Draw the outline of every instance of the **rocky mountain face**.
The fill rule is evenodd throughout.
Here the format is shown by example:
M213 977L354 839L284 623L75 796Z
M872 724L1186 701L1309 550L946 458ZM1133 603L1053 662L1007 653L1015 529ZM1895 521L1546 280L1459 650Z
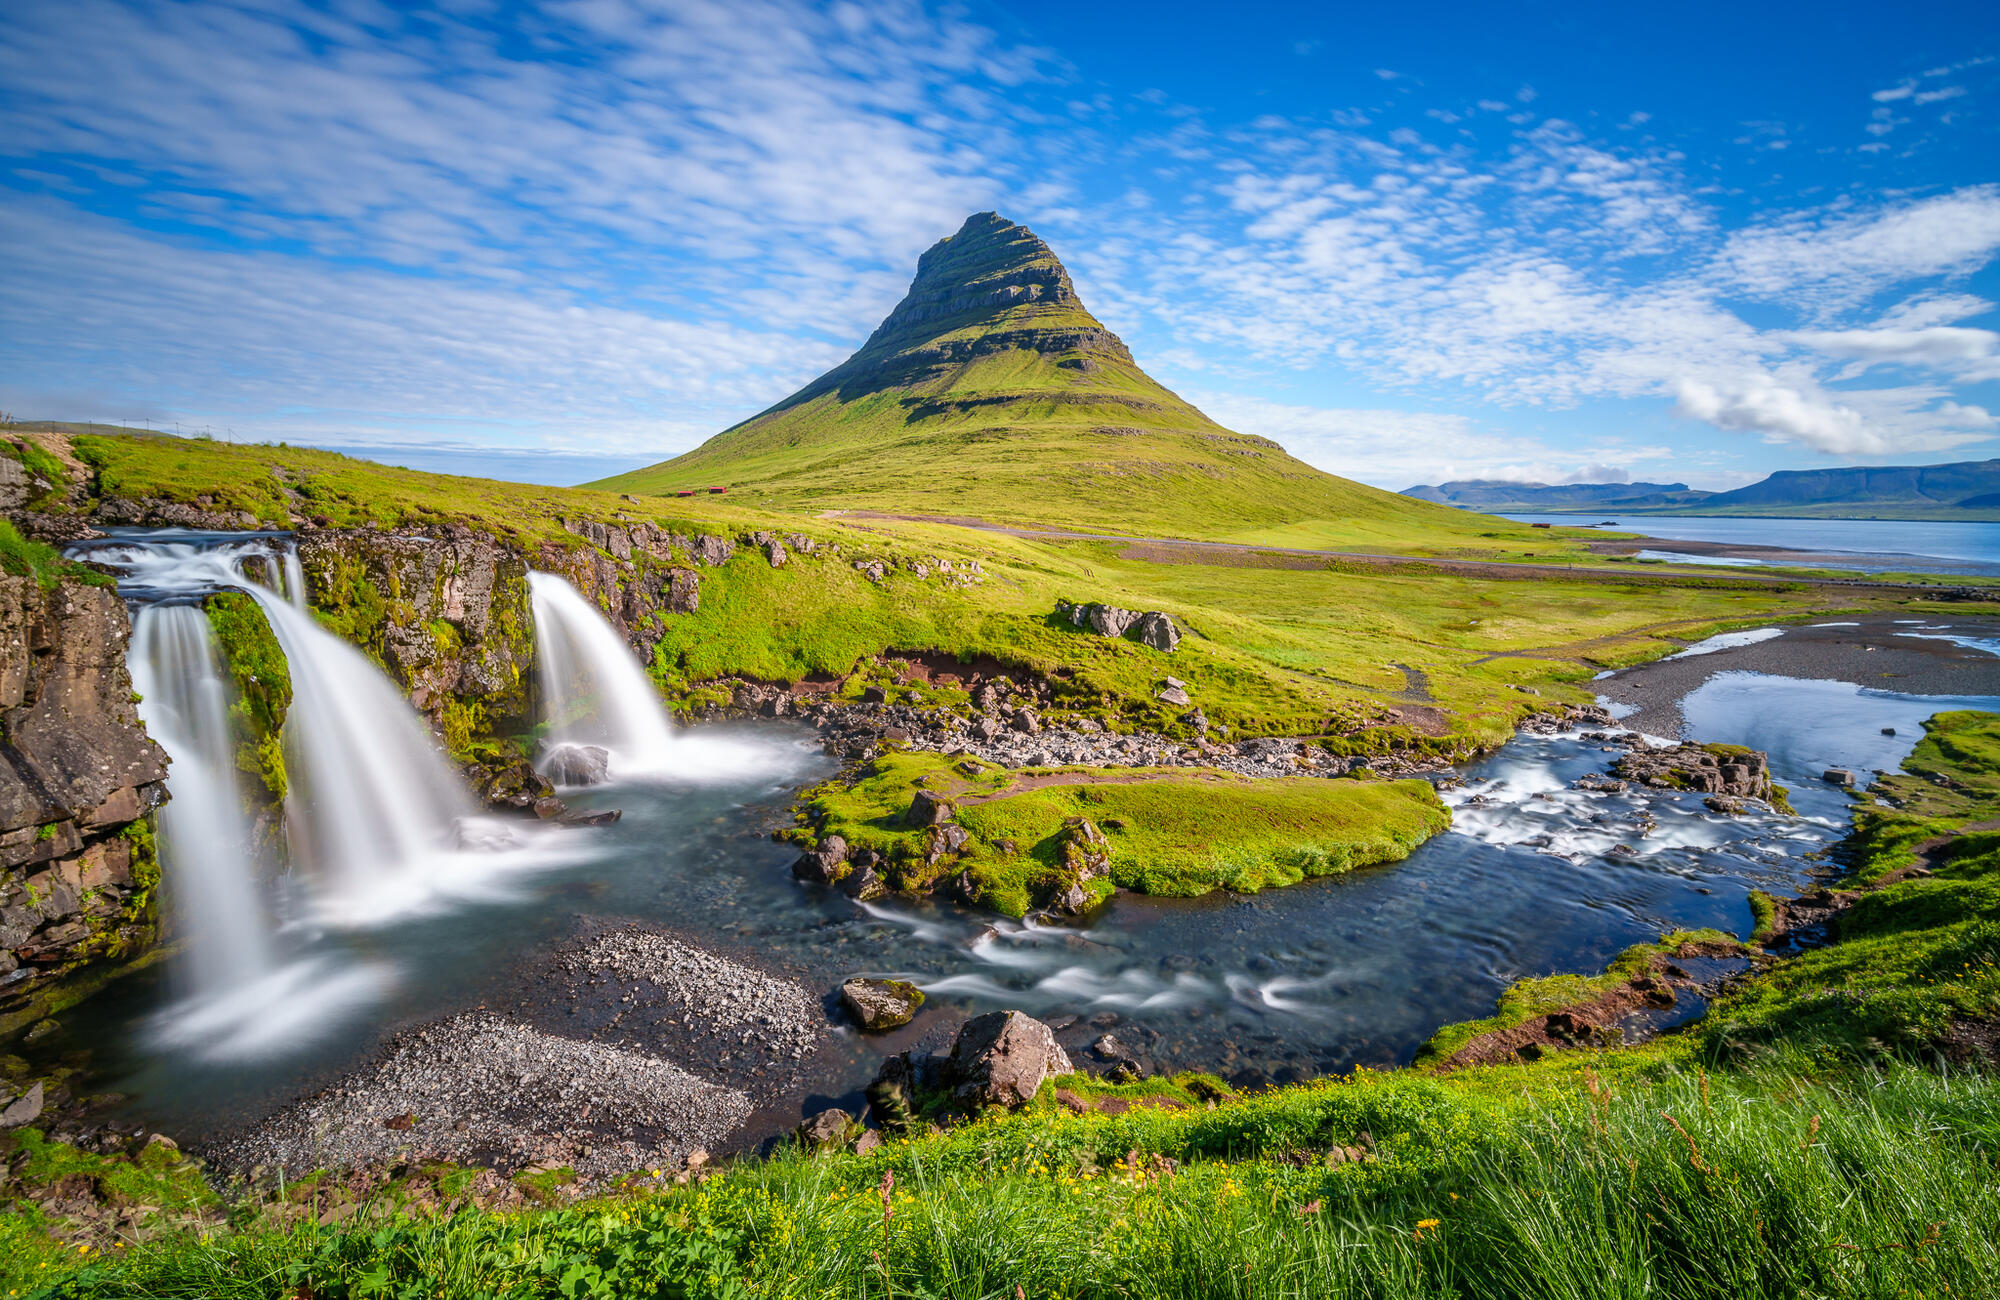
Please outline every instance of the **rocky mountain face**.
M1087 369L1094 353L1129 366L1134 360L1122 340L1091 317L1073 288L1069 275L1048 245L1031 231L989 211L971 216L957 233L937 243L920 258L917 273L906 296L851 359L784 403L789 406L835 388L869 389L920 384L978 356L1015 349L1068 358L1071 369Z
M138 718L124 656L131 631L124 604L111 589L67 578L46 589L32 577L0 576L0 1042L7 1041L82 995L102 979L105 959L125 960L146 950L154 939L156 871L149 813L165 799L166 756L146 734Z

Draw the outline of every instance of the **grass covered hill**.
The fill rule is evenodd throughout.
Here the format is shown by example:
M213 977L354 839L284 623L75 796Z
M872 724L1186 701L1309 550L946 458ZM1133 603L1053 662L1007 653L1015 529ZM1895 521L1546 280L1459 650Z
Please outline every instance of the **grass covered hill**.
M1275 442L1226 430L1145 373L1121 340L1087 311L1051 248L1026 228L983 212L924 254L910 292L853 357L776 405L674 460L593 484L614 491L656 494L718 486L780 508L851 509L958 516L1105 531L1229 540L1269 540L1256 534L1273 527L1318 523L1304 535L1359 545L1398 548L1435 540L1475 537L1495 523L1328 475L1291 457Z

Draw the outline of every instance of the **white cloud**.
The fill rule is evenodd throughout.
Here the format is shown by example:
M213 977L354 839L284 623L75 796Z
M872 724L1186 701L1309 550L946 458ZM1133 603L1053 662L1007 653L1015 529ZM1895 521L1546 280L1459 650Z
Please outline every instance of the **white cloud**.
M241 253L162 245L104 222L50 208L0 210L0 245L45 250L16 269L8 313L10 408L56 418L124 417L144 411L154 418L234 427L240 437L378 443L403 433L604 453L653 454L680 450L776 399L847 354L845 347L752 330L719 320L671 321L555 291L528 292L482 284L442 284L383 271L332 268L267 252ZM32 339L38 363L17 364Z
M1934 409L1922 409L1919 404L1936 396L1934 391L1914 390L1829 394L1811 385L1791 386L1767 374L1753 372L1725 379L1683 379L1678 386L1675 413L1728 431L1758 433L1769 441L1796 442L1820 451L1840 455L1876 455L1947 450L1989 437L1996 422L1983 409L1946 402Z
M161 4L69 0L9 7L0 23L1 134L16 153L77 153L109 161L161 205L161 221L194 221L235 237L448 274L563 283L577 289L688 299L718 286L717 267L745 261L823 280L905 264L924 246L1003 192L1014 136L997 97L1035 71L1039 55L1002 46L980 27L934 18L913 0L825 9L778 0L598 0L543 9L513 42L482 17L352 6ZM852 306L836 324L856 327Z
M1278 440L1295 457L1330 472L1396 491L1417 484L1476 478L1531 482L1630 481L1630 464L1670 457L1669 448L1588 448L1576 453L1535 440L1486 430L1468 416L1446 413L1384 409L1338 409L1279 403L1256 397L1206 391L1190 394L1190 399L1226 427Z
M1832 357L1850 358L1870 364L1897 362L1941 368L1956 368L1964 363L1981 361L2000 355L2000 332L1960 327L1932 326L1913 329L1861 329L1797 332L1773 336Z

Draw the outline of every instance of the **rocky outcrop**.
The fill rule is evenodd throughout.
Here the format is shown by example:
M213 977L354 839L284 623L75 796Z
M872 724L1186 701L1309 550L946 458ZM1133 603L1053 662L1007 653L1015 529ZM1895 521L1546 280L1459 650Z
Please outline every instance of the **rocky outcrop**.
M1734 746L1689 743L1656 749L1639 740L1612 766L1616 777L1637 785L1684 790L1715 796L1773 801L1774 793L1765 753Z
M1098 603L1076 604L1058 601L1057 612L1076 627L1106 637L1130 637L1162 653L1173 652L1183 635L1171 616L1161 611L1136 612Z
M12 1036L65 1003L117 962L142 954L154 939L153 887L157 880L149 815L165 798L166 756L146 735L137 715L124 655L131 631L124 605L110 588L68 579L45 591L30 577L0 577L0 808L0 1041Z
M524 726L530 719L529 674L535 651L524 558L486 533L449 524L424 535L367 530L309 530L299 535L298 552L310 599L336 631L380 661L452 749L461 749L470 736L506 722Z
M1062 865L1061 879L1051 903L1052 910L1071 915L1080 915L1091 907L1095 896L1091 886L1092 882L1109 877L1111 869L1111 846L1103 832L1087 818L1075 817L1066 820L1056 839Z

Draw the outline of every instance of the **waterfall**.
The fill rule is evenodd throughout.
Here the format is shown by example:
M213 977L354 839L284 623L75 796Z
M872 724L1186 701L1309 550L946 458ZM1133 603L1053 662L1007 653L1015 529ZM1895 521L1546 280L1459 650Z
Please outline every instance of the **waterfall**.
M198 606L170 604L142 607L137 614L129 659L141 716L151 734L170 756L172 798L158 814L158 849L167 866L166 898L176 931L187 938L189 990L197 998L213 996L267 976L274 967L270 928L260 897L260 872L235 760L236 740L229 716L231 689L223 674L207 616Z
M320 627L311 616L268 588L247 583L244 588L258 603L289 664L294 694L283 735L290 790L284 814L293 862L311 872L323 889L351 897L387 899L410 892L427 864L458 848L458 822L474 813L472 803L411 707L384 674L359 651Z
M675 741L666 710L633 652L607 619L567 581L551 573L531 572L529 580L537 641L537 677L552 742L600 746L609 751L613 777L663 774L674 765Z
M303 611L308 608L306 584L302 565L295 546L285 545L279 549L279 574L283 592L293 606Z

